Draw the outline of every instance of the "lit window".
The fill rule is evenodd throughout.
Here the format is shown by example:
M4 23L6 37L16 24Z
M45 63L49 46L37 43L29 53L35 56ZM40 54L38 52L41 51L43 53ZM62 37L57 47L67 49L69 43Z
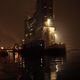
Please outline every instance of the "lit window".
M24 40L26 39L22 39L22 42L26 41Z
M46 22L45 23L46 26L51 26L52 22L51 19L48 18Z
M32 34L33 33L30 33L30 37Z
M41 63L43 63L43 59L41 57Z
M31 31L33 30L32 28Z
M28 34L24 35L27 37L28 37Z

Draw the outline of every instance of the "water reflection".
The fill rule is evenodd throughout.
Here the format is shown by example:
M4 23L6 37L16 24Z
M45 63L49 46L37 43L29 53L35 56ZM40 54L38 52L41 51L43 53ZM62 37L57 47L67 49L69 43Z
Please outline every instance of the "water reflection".
M62 58L54 58L56 59L52 58L51 61L50 67L51 69L50 74L51 72L51 79L49 80L57 80L57 73L62 70L63 62L64 64L64 59Z
M33 68L34 69L40 69L40 70L37 71L38 70L36 70L38 73L39 73L41 69L42 70L42 73L40 74L44 73L44 79L42 80L73 80L71 79L79 80L80 76L79 72L80 74L80 59L79 61L80 57L80 51L71 51L67 53L67 61L65 65L65 59L62 57L55 57L57 58L51 57L46 56L48 57L44 56L46 57L37 58L39 59L37 60L41 62L39 64L36 59L33 58L32 60L31 57L25 59L24 57L20 56L20 53L15 53L15 62L18 63L19 63L19 67L24 69L27 68L26 71L29 71L30 71L31 76L32 74L31 78L32 76L33 78L33 74L31 73L32 69L32 68L32 67L29 66L33 66L36 68ZM14 58L12 57L14 57L12 52L7 53L9 54L9 60L11 63L14 62ZM32 63L27 62L31 60L32 61L33 60L35 61ZM35 62L36 65L34 65L34 62ZM34 73L35 70L33 71ZM27 69L29 68L29 70Z
M10 52L9 53L9 57L10 61L13 61L14 63L13 59L14 60L13 56L14 57L15 57L15 62L16 63L18 63L20 68L22 68L27 72L29 73L31 77L37 76L40 77L38 76L43 77L45 78L43 79L42 77L42 80L57 80L58 78L58 74L62 69L65 62L65 61L64 57L53 57L49 56L39 57L40 56L36 57L37 56L33 57L22 57L20 54L20 53L15 52L15 56L12 55L14 54ZM39 73L39 75L36 75L37 74ZM39 79L41 80L41 78ZM33 78L32 80L34 80ZM34 74L35 73L35 76Z

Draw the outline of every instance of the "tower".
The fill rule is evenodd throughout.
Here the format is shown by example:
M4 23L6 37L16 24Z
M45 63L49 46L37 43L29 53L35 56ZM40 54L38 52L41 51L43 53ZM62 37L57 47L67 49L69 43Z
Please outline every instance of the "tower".
M26 57L27 55L26 59L29 56L29 58L31 59L28 59L29 63L28 62L29 66L28 64L29 68L29 72L33 72L31 73L34 79L32 80L52 80L56 80L57 74L57 73L60 69L61 65L62 67L63 61L64 61L63 56L65 53L65 52L64 48L59 48L61 47L57 44L55 44L55 28L54 24L53 11L53 0L37 0L36 8L36 12L34 13L33 17L25 19L25 38L27 46L27 50L25 47L24 50L25 48L25 52L27 52ZM43 45L44 43L45 45L45 47L43 47ZM43 44L41 42L39 41L43 41ZM52 77L53 77L53 79L49 78ZM44 75L45 75L45 79L44 79ZM28 52L30 54L28 55Z
M25 32L27 32L25 34L26 38L25 38L27 43L38 40L43 40L45 43L45 47L50 46L55 43L55 29L54 25L53 12L53 0L37 0L36 8L36 12L34 13L33 17L32 17L26 21L26 27L27 27Z

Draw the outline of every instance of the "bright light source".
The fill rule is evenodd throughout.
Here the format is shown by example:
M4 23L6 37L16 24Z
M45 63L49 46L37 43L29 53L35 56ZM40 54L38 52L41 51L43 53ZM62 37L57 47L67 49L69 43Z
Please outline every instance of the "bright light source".
M53 27L49 27L49 29L50 33L54 33L55 32L55 28Z
M57 38L57 34L56 33L54 34L55 38Z
M26 39L22 39L22 42L26 41L24 40Z
M57 63L56 65L56 72L60 71L59 70L59 68L57 67L59 67Z
M1 49L4 49L4 47L1 47Z
M25 42L25 39L22 39L22 44L26 43Z
M22 49L21 45L20 47L19 45L19 49Z
M43 31L44 29L43 33L44 31L45 42L47 38L49 41L49 43L50 45L54 43L55 41L55 34L54 36L55 32L55 28L53 27L44 27Z
M28 37L28 34L24 35L27 37Z
M45 21L45 25L49 27L50 25L51 27L51 19L48 18L46 22Z
M51 20L49 19L47 19L47 25L49 26L51 22Z
M53 27L44 27L44 32L46 32L48 30L50 33L51 34L55 32L55 28Z
M33 33L30 33L30 37L32 34Z
M60 43L58 42L60 41L58 33L54 33L56 43Z
M51 80L57 80L57 73L55 71L51 71Z
M33 30L32 28L31 31Z

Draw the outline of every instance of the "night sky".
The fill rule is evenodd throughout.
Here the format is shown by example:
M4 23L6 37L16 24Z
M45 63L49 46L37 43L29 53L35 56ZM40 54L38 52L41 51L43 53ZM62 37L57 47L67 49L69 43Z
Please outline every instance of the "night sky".
M24 31L24 17L27 16L32 16L35 11L36 1L37 0L0 0L0 46L6 46L8 47L13 45L13 43L17 43L17 42L19 43L23 37ZM57 31L58 37L59 35L59 40L65 43L66 43L67 47L70 48L80 48L80 35L79 37L80 31L80 19L79 21L80 17L79 6L79 1L75 0L54 0L54 5L55 21L55 26Z

